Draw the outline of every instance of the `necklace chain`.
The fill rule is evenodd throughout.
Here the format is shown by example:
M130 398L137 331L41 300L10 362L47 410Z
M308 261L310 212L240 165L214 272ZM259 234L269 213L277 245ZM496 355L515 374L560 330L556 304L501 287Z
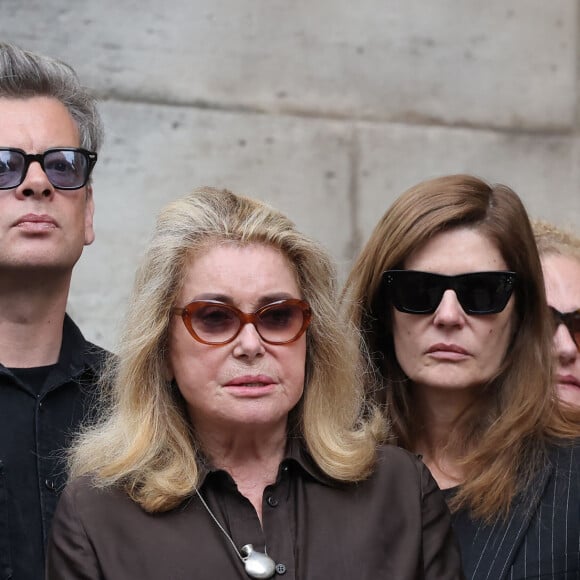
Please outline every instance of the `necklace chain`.
M196 487L196 493L205 508L213 520L224 535L228 540L234 549L235 552L242 562L245 562L244 558L243 558L233 540L230 535L229 535L213 513L202 496Z

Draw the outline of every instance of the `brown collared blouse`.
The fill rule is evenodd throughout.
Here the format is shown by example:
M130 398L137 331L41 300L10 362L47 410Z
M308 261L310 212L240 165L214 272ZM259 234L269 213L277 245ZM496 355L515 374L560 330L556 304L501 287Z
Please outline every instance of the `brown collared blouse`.
M322 474L300 444L294 442L280 465L276 482L265 489L263 500L263 528L251 503L239 493L233 480L224 470L207 470L200 490L213 513L238 547L253 543L254 549L266 552L277 563L275 576L285 580L379 580L458 580L462 578L459 553L450 527L450 517L442 495L426 467L414 456L395 446L385 446L379 450L376 470L370 478L357 484L338 483ZM47 580L222 580L247 579L243 564L231 545L195 495L170 512L151 514L145 512L119 489L96 490L87 478L80 478L67 487L57 508L48 553Z

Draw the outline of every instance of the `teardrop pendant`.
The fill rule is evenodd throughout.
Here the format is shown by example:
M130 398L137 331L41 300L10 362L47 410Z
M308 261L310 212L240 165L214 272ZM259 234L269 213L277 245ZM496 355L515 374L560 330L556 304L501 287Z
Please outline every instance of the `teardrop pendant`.
M270 578L274 575L276 566L274 561L266 554L261 552L255 551L252 544L246 544L240 549L246 572L251 578L260 579L266 579Z

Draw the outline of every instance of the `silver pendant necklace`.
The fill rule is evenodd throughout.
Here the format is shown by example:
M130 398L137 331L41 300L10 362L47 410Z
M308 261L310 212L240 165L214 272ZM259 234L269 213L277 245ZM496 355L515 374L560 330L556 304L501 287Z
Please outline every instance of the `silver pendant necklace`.
M196 493L205 508L218 527L231 544L236 554L244 564L245 570L249 577L257 579L269 579L274 575L276 567L275 562L266 553L255 551L252 544L245 544L239 551L231 537L217 519L198 490L196 489Z

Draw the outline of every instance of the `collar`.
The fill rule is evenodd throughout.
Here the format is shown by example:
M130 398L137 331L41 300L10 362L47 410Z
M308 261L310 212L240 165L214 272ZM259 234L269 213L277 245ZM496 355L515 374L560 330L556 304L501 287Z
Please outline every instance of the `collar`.
M97 374L102 368L104 358L108 353L103 349L86 340L78 327L73 321L68 314L65 314L63 329L63 336L58 365L68 370L73 377L78 375L88 368Z
M335 487L340 483L323 472L306 449L306 446L302 438L298 436L290 436L287 441L285 454L279 466L278 471L277 482L279 479L283 468L292 466L318 482L324 485ZM203 454L199 458L198 462L199 474L199 490L204 486L207 478L211 475L226 474L229 479L232 479L228 472L220 468L216 468Z
M51 371L41 392L41 396L74 379L78 379L87 371L95 376L99 375L108 352L103 349L87 341L76 324L72 320L66 313L63 324L63 333L61 346L57 363ZM26 389L26 385L21 384L16 377L0 364L0 373L9 375L15 380L17 384Z

